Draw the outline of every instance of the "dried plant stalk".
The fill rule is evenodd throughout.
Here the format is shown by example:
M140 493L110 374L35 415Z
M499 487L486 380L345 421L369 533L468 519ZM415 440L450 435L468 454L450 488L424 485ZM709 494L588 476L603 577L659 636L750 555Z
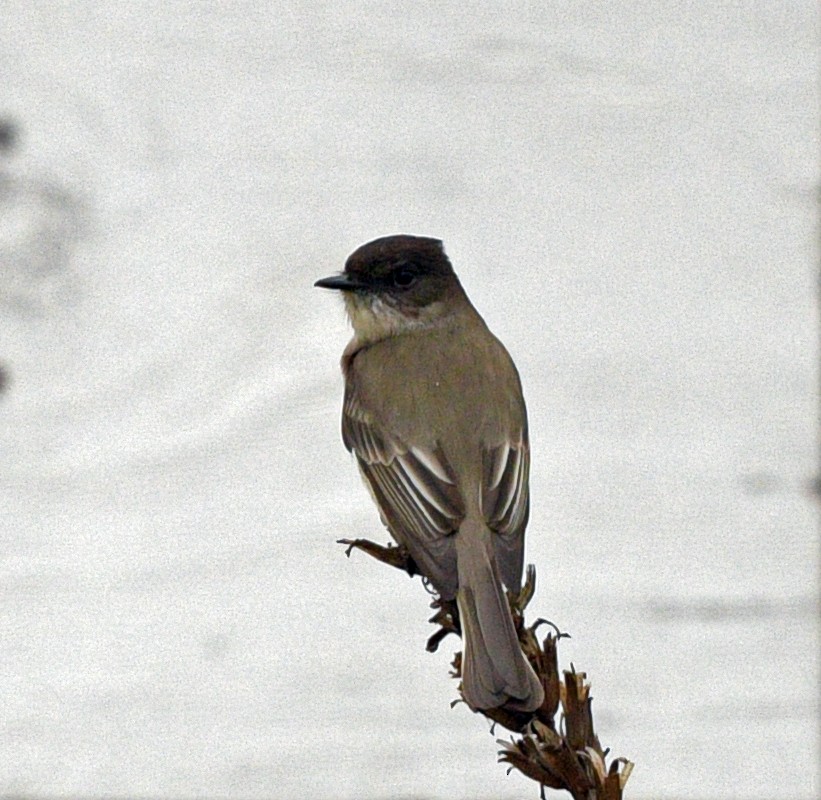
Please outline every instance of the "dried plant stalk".
M614 759L607 765L607 751L602 748L594 728L590 687L585 674L572 668L560 677L558 663L558 641L568 636L542 618L527 628L524 623L524 611L534 593L536 573L534 566L528 565L525 585L517 595L509 594L508 599L522 648L543 685L545 698L541 707L533 714L514 712L501 708L480 711L487 718L515 733L509 741L500 740L499 760L539 783L542 797L546 788L565 790L576 800L622 800L624 787L634 766L624 758ZM355 549L360 549L380 561L413 575L420 574L415 564L405 548L379 545L364 539L338 541L347 546L347 556ZM427 649L434 652L449 633L461 634L456 603L436 597L432 603L435 612L430 621L439 628L428 640ZM454 656L452 676L461 678L461 652ZM540 643L537 635L538 628L546 624L553 628Z

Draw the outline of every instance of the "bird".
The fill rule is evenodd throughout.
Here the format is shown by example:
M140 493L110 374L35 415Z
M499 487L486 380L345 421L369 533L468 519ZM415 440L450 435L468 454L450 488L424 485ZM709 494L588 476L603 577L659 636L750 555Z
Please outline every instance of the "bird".
M340 360L345 384L342 415L342 436L345 447L353 454L389 533L410 555L418 569L444 601L456 600L463 639L462 695L473 711L500 709L532 713L544 703L542 684L522 651L505 592L521 590L525 529L528 521L530 456L527 417L520 377L512 359L469 300L439 239L406 234L379 237L359 247L347 258L342 273L316 281L314 286L341 291L354 333Z

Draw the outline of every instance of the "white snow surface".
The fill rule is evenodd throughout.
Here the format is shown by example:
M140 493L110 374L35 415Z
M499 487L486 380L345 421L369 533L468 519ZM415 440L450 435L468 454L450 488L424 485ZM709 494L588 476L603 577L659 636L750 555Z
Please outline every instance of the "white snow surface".
M0 28L0 118L17 121L20 143L0 155L0 361L7 383L0 402L0 796L98 798L536 798L536 785L494 763L497 745L484 720L458 704L448 669L456 639L427 654L429 599L420 584L334 544L342 536L388 540L339 436L340 354L349 335L339 300L311 283L338 270L354 247L381 234L409 232L441 237L469 294L520 366L530 411L533 507L526 559L538 566L539 588L529 611L571 632L559 656L590 675L600 740L637 764L626 793L636 798L816 798L819 794L818 508L808 487L817 470L818 11L812 2L482 2L190 3L5 0Z

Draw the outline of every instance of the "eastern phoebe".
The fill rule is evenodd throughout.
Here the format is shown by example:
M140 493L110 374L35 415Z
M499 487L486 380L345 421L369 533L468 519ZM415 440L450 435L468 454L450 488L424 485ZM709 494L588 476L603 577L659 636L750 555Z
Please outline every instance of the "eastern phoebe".
M341 357L345 386L341 431L346 448L354 453L388 530L398 543L405 546L421 572L445 600L457 599L463 638L462 687L465 700L474 709L505 708L516 711L532 712L543 703L543 689L520 647L503 587L515 592L521 588L524 534L529 512L529 451L526 412L518 373L507 351L491 332L466 295L438 239L401 235L377 239L360 247L347 260L343 274L316 281L316 286L341 290L355 334Z

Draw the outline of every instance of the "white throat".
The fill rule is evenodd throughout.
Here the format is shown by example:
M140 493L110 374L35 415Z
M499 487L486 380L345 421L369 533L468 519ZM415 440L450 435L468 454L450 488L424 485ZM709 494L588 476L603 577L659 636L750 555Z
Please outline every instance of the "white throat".
M349 292L344 295L346 310L354 331L354 337L358 347L393 336L442 325L448 316L445 312L443 302L436 301L411 312L403 311L377 295Z

